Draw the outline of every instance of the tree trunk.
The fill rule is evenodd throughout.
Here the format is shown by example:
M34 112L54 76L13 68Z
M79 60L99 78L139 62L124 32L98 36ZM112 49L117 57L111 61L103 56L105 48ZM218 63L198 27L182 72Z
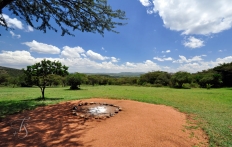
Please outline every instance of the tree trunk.
M45 90L45 87L40 87L42 95L42 100L45 100L44 94Z

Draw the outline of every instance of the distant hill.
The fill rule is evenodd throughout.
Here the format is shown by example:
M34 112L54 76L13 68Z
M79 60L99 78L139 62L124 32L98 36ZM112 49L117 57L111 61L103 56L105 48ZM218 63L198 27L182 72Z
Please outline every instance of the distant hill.
M6 67L0 66L0 74L5 74L5 73L10 75L11 76L19 76L23 74L23 71L19 69L17 69Z
M143 74L146 74L143 72L121 72L119 73L85 73L83 74L92 75L100 75L104 76L117 77L138 77Z

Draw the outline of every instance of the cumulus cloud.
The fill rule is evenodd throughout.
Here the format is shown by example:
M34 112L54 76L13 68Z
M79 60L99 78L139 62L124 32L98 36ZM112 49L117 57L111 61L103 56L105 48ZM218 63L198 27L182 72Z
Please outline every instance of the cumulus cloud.
M29 48L30 46L30 51L44 54L58 54L60 53L60 49L55 46L42 43L36 42L38 41L33 40L32 42L27 42L21 43L27 45Z
M188 41L184 41L183 45L186 47L193 48L199 48L204 46L204 41L203 41L192 36L191 36L186 40Z
M78 47L73 47L65 46L64 45L63 50L61 53L61 57L64 58L80 58L81 56L81 55L85 57L87 56L84 54L85 50L81 47L77 46Z
M174 60L170 57L164 58L154 57L153 59L160 61L171 61Z
M11 33L12 37L21 38L21 35L18 35L16 34L12 31L10 31L10 35Z
M21 21L20 22L17 18L13 18L13 19L8 16L9 15L3 14L2 14L4 19L5 19L6 22L8 26L9 27L21 29L23 29L23 25ZM0 23L2 23L1 21Z
M111 62L114 62L115 63L119 61L121 59L119 59L115 57L111 57Z
M188 60L185 56L179 55L179 58L181 59L175 60L174 59L173 63L184 63L197 62L204 60L201 58L203 56L195 56L189 59Z
M151 4L152 3L148 0L140 0L141 4L144 6L150 6Z
M105 57L98 53L91 51L93 50L88 50L86 53L86 55L90 58L94 60L104 60L109 59L109 57Z
M20 51L16 50L17 51L2 51L0 54L0 61L1 65L9 66L13 67L12 66L16 68L21 68L31 64L35 62L34 61L35 58L31 56L30 52L24 50ZM20 66L18 67L18 65L22 65Z
M154 4L152 6L148 5L148 0L139 0L145 6L152 7L154 13L158 13L162 19L165 27L169 28L171 30L180 31L184 34L197 34L206 35L214 33L218 33L225 30L230 29L232 25L232 10L230 7L232 4L232 0L203 0L205 1L197 0L156 0L150 1Z
M150 60L134 63L136 62L127 62L120 64L110 61L111 60L101 62L97 62L89 58L82 57L82 55L75 58L70 57L64 58L60 56L60 58L45 58L47 59L52 61L56 60L69 67L69 72L95 72L93 73L100 72L140 72L157 71L157 70L170 72L185 71L194 73L195 72L205 70L217 66L221 63L228 63L232 62L232 56L222 58L218 58L213 61L203 61L202 56L196 56L189 59L183 56L179 56L180 58L179 60L175 60L177 64L174 64L169 66L162 66ZM37 58L32 56L28 51L23 50L21 51L0 51L0 62L2 66L12 67L20 69L22 68L26 68L26 66L31 65L44 59L44 58ZM73 47L75 48L68 47L64 47L65 51L71 48L77 51L78 53L82 54L85 52L79 47Z

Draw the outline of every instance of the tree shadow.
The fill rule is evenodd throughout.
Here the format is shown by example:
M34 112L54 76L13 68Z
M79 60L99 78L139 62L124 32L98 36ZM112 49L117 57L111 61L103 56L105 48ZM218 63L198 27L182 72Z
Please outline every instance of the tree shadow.
M80 89L73 89L67 88L69 89L63 89L66 91L76 91L87 90L89 89L78 88Z
M72 115L71 110L73 103L66 103L54 105L49 105L45 107L40 107L34 110L30 111L26 111L19 114L13 115L10 117L6 117L0 124L0 138L5 141L0 142L0 146L19 146L17 145L24 146L85 146L85 144L90 142L82 142L81 137L85 135L87 131L93 128L93 126L86 126L85 124L86 120L78 118L77 116ZM24 122L25 127L28 133L24 139L19 139L20 135L25 135L25 131L19 132L19 128L22 123L22 118L30 118ZM10 123L20 119L21 121L13 128L11 127ZM18 131L16 135L13 134Z
M45 104L43 103L38 103L34 101L16 101L10 100L12 101L0 101L0 121L5 117L8 115L15 114L15 113L19 113L25 110L30 110L34 109L39 106L45 106Z
M29 99L25 100L20 100L23 101L46 101L47 100L52 101L61 100L65 98L46 98L46 96L44 100L42 97L38 97L38 98Z

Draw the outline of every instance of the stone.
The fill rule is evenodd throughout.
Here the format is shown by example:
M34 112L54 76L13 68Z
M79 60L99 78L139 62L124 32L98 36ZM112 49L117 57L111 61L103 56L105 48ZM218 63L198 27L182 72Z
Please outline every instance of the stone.
M91 102L88 104L95 104L95 102Z
M110 113L110 115L112 118L115 114L116 113Z
M84 118L86 116L82 114L81 113L80 118Z
M74 106L72 110L77 110L77 106Z
M78 113L74 112L72 112L73 115L78 116Z
M84 105L88 105L88 102L85 102Z
M122 111L122 108L121 107L117 108L120 110L118 111Z
M118 113L119 111L119 109L115 109L115 113Z

